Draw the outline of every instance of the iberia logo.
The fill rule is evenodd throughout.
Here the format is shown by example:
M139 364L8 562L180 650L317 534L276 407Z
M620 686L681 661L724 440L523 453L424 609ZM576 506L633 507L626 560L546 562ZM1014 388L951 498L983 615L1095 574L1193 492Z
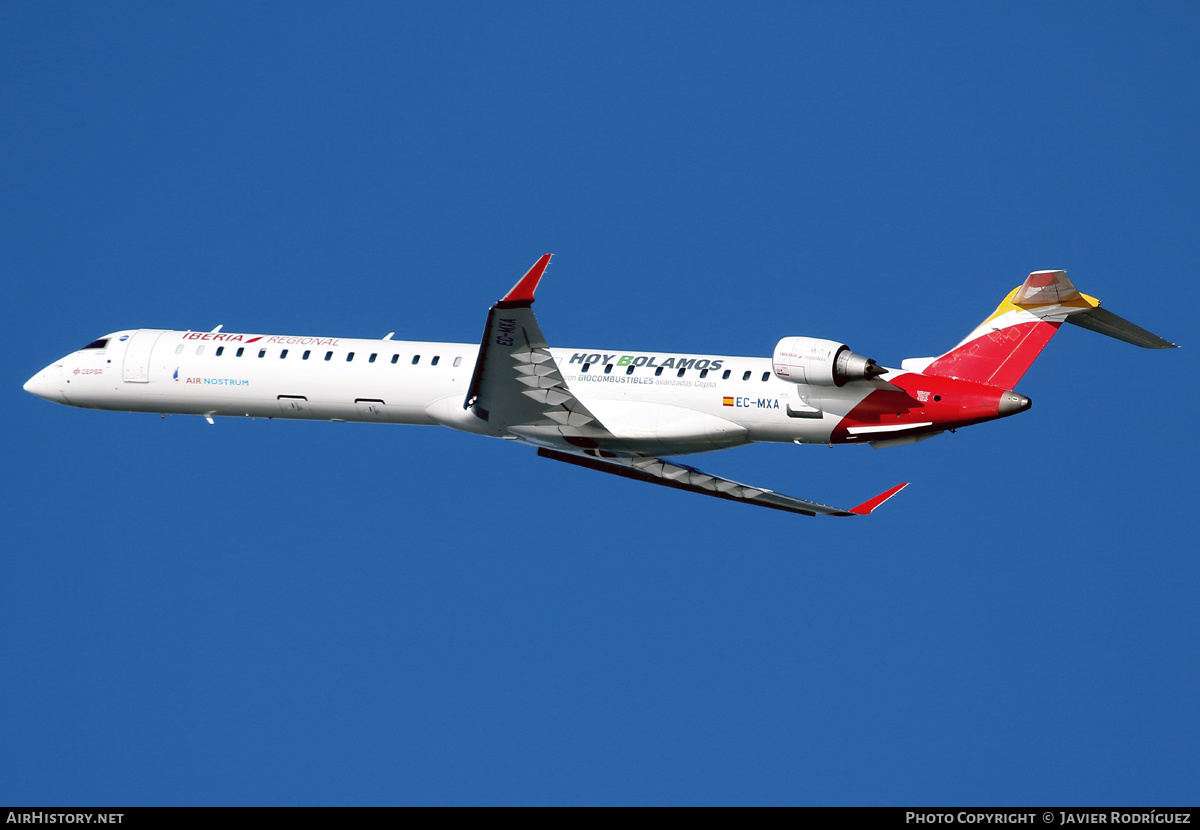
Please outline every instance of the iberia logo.
M263 335L246 338L243 334L229 334L217 332L188 332L183 334L182 339L187 340L219 341L228 342L241 342L247 344L254 343L262 339Z

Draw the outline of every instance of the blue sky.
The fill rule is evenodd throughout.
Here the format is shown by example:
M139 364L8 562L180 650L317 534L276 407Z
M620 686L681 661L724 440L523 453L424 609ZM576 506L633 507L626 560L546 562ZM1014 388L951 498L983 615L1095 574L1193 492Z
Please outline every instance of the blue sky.
M0 6L0 217L9 450L2 484L0 802L15 804L271 804L672 803L1157 805L1195 803L1200 779L1196 494L1188 352L1194 345L1200 13L1193 4L301 4L55 4ZM20 384L44 365L107 331L136 327L477 341L487 308L545 251L556 253L535 308L552 345L764 355L786 334L834 338L887 365L948 349L1033 269L1061 268L1109 308L1184 346L1174 353L1144 351L1068 326L1018 386L1035 404L1023 415L899 449L756 446L691 460L702 469L825 503L851 505L901 480L913 485L868 520L811 519L692 496L544 461L527 448L431 428L143 416L67 409L28 396Z

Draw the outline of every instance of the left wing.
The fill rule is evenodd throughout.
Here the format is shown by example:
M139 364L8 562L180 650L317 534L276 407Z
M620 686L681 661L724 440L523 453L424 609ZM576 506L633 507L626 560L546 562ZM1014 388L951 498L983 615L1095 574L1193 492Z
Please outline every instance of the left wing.
M531 308L535 290L552 256L546 253L489 312L478 357L464 407L498 430L512 432L535 443L592 448L598 447L596 438L612 437L595 416L569 390L548 349L548 345Z
M840 516L867 515L908 485L900 484L857 506L846 510L788 496L770 490L745 485L700 471L694 468L651 457L626 458L614 457L601 459L590 455L539 448L539 456L637 480L724 499L736 501L809 516L822 515Z

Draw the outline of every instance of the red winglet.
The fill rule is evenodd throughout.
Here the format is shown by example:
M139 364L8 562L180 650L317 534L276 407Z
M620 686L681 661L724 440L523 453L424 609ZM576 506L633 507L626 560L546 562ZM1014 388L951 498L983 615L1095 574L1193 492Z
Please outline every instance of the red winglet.
M875 509L895 495L903 489L908 486L908 483L902 483L859 505L850 509L850 513L858 515L868 515Z
M533 302L536 288L553 254L544 254L534 265L502 299L501 302L512 303Z

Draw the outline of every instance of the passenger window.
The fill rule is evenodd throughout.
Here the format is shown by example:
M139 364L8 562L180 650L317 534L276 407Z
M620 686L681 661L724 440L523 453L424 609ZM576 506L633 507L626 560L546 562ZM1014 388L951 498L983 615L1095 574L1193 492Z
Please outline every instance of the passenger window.
M418 364L420 359L420 355L414 355L414 356L411 362L413 366Z
M764 372L761 379L763 383L764 382L768 381L768 380L770 376L770 372Z
M751 372L752 371L748 370L744 372L742 379L743 381L747 381L749 380L751 375Z
M308 360L311 354L311 350L305 350L305 351L302 356L302 360Z
M454 367L458 367L460 366L462 361L462 357L460 355L459 357L455 357L453 364Z
M581 371L582 373L586 373L589 369L590 368L590 364L585 362L582 366Z
M330 361L333 355L333 351L327 351L327 352L324 358L325 361Z
M606 364L605 368L604 369L605 374L610 374L613 368L613 364Z
M204 353L205 348L203 345L199 345L198 347L197 345L196 355L201 357Z
M216 350L215 355L218 356L222 356L224 351L224 347L223 346L219 346Z
M628 375L632 375L634 371L635 367L633 365L629 365L627 368L626 373Z
M728 380L731 374L731 370L727 369L723 371L722 378L724 380Z
M372 353L369 358L369 363L373 363L375 362L378 355L377 353Z
M353 352L349 352L346 359L346 362L351 362L356 354Z
M706 378L708 374L709 369L705 369L700 371L700 378Z
M239 357L243 356L244 352L244 347L239 347L236 352L236 357Z
M268 351L264 348L260 349L258 354L258 358L264 358L266 355L266 351Z
M396 364L398 361L399 356L398 354L394 354L391 360L391 364Z
M286 359L287 356L289 351L288 349L283 349L280 354L280 359Z
M677 377L682 378L685 374L686 368L680 368L677 372Z
M656 368L655 372L655 376L661 376L663 372L663 366L662 368L661 366Z
M439 359L440 361L440 356L434 356L431 361L431 365L435 366L438 365Z
M182 353L184 349L184 345L183 344L179 344L176 348L175 350L175 354L182 354Z

